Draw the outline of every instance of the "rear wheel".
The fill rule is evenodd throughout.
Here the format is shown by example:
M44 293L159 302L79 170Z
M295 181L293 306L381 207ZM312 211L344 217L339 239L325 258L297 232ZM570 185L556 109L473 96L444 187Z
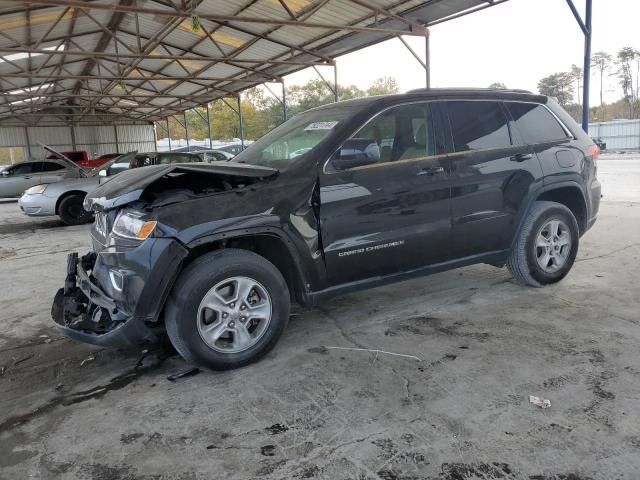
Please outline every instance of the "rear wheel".
M288 288L284 279L276 267L264 258L252 252L235 249L225 249L201 256L187 267L178 280L168 301L165 313L165 324L168 335L174 347L187 360L217 370L236 368L257 360L274 347L288 322L290 304Z
M578 250L579 240L579 230L577 222L572 212L564 205L554 202L543 201L535 203L526 219L508 259L507 267L518 282L531 286L538 287L557 282L566 276L572 267Z
M84 209L83 204L84 196L73 194L75 195L70 195L62 199L58 208L58 214L63 222L68 225L77 225L89 222L92 218L92 214Z

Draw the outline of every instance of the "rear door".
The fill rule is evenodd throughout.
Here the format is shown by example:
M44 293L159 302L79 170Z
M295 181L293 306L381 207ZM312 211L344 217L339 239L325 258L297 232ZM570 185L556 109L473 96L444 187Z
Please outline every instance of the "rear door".
M43 161L40 166L41 173L40 182L44 184L57 182L65 178L70 172L61 164L54 162L47 161Z
M451 159L452 246L455 259L509 248L512 237L515 231L520 209L530 190L542 181L542 174L539 162L529 147L516 137L505 107L501 101L491 100L457 100L444 102L449 118L453 152Z
M444 163L444 144L436 142L436 137L443 139L442 126L426 102L393 107L377 115L341 146L327 165L321 177L320 202L321 231L329 282L334 285L406 271L419 267L440 262L449 258L450 215L448 173ZM339 162L340 156L347 160L368 157L369 164L349 166Z

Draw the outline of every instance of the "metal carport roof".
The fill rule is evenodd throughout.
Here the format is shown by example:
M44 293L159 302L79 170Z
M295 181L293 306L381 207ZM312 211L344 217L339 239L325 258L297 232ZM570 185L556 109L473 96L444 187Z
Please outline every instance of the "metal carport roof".
M332 65L336 57L400 35L428 35L427 27L501 3L508 0L373 0L121 0L112 2L68 0L18 0L0 2L0 125L34 123L45 114L60 119L61 123L80 122L88 119L114 122L135 120L152 122L219 98L236 96L243 90L267 81L281 81L283 76L309 66Z

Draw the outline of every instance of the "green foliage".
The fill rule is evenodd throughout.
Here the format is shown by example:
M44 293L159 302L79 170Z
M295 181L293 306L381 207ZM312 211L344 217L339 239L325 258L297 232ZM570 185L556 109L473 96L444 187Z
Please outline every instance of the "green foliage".
M506 85L504 83L500 82L494 82L489 85L488 88L493 89L507 89Z
M572 103L573 99L573 94L571 90L571 85L573 81L573 77L571 73L567 72L558 72L543 78L538 83L538 89L541 94L548 96L555 97L561 105L566 106Z
M242 109L245 138L255 140L283 122L283 115L281 101L262 89L255 87L242 93ZM287 104L289 117L310 109L334 102L334 93L322 79L310 80L305 85L293 85L286 88ZM230 140L240 137L239 121L236 111L238 102L234 99L229 99L226 104L223 99L210 103L210 112L213 139ZM338 87L339 99L346 100L371 95L397 93L399 89L396 80L390 77L383 77L375 80L366 91L352 85ZM206 107L200 107L186 112L186 117L190 139L201 140L209 138ZM185 139L184 116L169 118L169 128L171 139ZM161 121L157 130L159 139L167 137L166 123Z

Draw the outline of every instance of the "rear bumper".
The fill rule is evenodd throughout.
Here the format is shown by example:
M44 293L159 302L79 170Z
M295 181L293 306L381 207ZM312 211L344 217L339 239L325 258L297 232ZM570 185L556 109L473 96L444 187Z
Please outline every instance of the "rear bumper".
M590 189L590 213L589 218L587 224L587 231L595 224L598 214L602 195L600 182L596 178L591 182Z

